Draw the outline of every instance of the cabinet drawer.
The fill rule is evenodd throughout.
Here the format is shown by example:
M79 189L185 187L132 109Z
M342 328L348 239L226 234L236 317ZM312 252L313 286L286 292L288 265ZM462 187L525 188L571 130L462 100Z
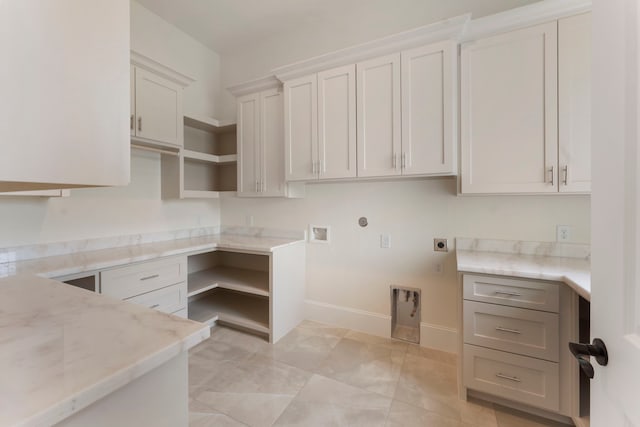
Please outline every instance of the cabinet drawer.
M477 345L557 362L559 355L559 314L470 301L464 301L464 337L465 343Z
M131 302L138 304L167 313L173 313L187 308L187 286L186 281L178 284L170 286L140 295L125 300Z
M186 263L186 257L177 257L173 258L161 259L100 272L101 293L121 299L125 299L178 283L186 281L187 274Z
M549 282L523 280L491 276L465 275L463 277L463 289L464 299L538 310L559 313L559 291L558 284Z
M559 408L559 365L555 363L465 344L464 353L463 377L465 386L471 389L488 393L514 401L557 412Z

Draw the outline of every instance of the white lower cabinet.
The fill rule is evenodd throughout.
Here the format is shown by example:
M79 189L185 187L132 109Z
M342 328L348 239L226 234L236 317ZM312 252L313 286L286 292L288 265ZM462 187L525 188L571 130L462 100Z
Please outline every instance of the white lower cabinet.
M557 414L572 418L578 411L579 393L578 368L568 349L568 342L576 339L578 330L577 295L564 284L499 276L464 274L462 278L462 303L461 384L464 395L480 393L479 397L542 415Z
M190 319L212 325L218 322L250 330L264 336L273 344L302 321L305 286L305 245L301 243L275 249L271 252L243 252L219 250L188 256L188 315Z
M164 312L186 317L187 303L187 258L183 256L158 259L124 266L106 270L100 272L100 293L135 303Z

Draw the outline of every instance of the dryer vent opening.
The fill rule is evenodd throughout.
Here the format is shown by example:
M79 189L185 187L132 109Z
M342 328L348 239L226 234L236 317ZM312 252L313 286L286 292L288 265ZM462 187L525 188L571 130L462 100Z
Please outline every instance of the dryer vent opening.
M391 316L392 320L391 331L391 337L397 339L419 344L420 340L421 306L421 290L416 288L408 288L391 285Z

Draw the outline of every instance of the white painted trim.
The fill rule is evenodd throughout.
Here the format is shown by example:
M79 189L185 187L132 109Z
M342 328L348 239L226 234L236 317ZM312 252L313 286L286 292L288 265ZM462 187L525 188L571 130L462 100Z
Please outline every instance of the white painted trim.
M281 82L273 75L267 76L252 80L228 87L227 89L230 93L236 97L258 92L269 89L275 88L280 86Z
M196 81L195 79L166 66L152 59L133 50L130 51L130 61L132 65L146 70L176 83L184 87Z
M463 33L465 27L470 20L472 14L465 14L428 25L336 51L325 54L295 63L276 68L272 71L279 80L284 81L311 74L324 70L355 63L363 60L398 52L402 50L416 47L444 40L457 40Z
M391 316L342 306L335 305L307 299L305 303L305 319L366 333L386 338L391 338ZM457 330L453 328L421 322L421 346L457 354L458 342Z
M454 328L421 322L420 346L427 347L451 353L458 354L458 331Z
M466 27L460 41L463 42L475 40L479 38L543 23L555 20L560 18L590 11L592 0L545 0L525 6L509 10L492 15L472 20Z

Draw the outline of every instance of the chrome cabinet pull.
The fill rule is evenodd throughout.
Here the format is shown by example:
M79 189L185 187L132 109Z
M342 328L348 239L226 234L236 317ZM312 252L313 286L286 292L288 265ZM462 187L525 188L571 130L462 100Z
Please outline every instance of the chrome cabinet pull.
M522 380L520 378L513 376L506 375L501 373L496 373L495 376L499 378L505 379L511 381L520 383Z
M138 131L142 131L142 118L140 115L138 118Z
M153 275L148 276L141 278L140 277L140 281L144 281L154 279L159 277L159 274L155 274Z
M134 116L132 113L130 116L130 130L134 130Z
M549 170L549 171L551 175L550 181L550 185L554 186L554 166L551 166Z
M563 169L564 174L564 178L563 183L566 187L568 184L568 165L565 165Z
M502 291L495 291L494 293L498 295L502 295L518 297L522 296L522 294L514 292Z
M521 334L521 331L514 329L506 328L499 326L495 328L495 330L503 332L506 332L514 334Z

